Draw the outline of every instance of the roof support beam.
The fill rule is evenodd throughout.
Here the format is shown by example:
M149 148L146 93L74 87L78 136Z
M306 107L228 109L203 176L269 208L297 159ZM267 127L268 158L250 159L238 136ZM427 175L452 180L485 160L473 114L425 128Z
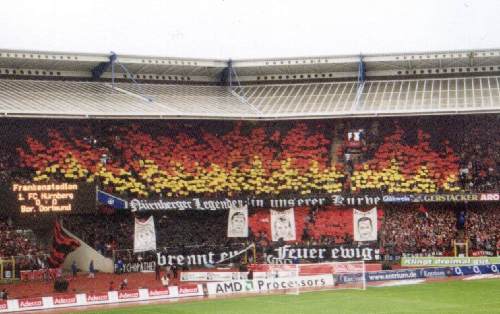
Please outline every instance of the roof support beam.
M91 71L93 80L97 80L100 79L103 74L104 73L108 70L110 66L113 67L115 62L117 58L117 56L115 53L111 53L109 57L109 61L106 62L102 62L95 66Z
M141 93L141 94L136 95L140 98L142 98L150 102L153 102L153 98L145 94L145 93L142 86L134 79L134 74L130 73L126 66L119 62L117 55L113 52L111 52L114 57L113 62L111 62L112 76L111 88L114 89L118 89L115 85L115 63L120 66L122 70L126 73L126 77L128 78L137 86Z
M361 55L359 56L358 67L358 83L363 82L366 80L366 65L363 59L363 56Z
M222 83L222 84L231 88L232 88L233 72L234 72L233 63L233 62L230 58L227 62L227 67L222 70L220 74L220 80Z
M233 62L230 58L227 63L227 67L221 72L221 82L227 87L231 94L238 98L242 103L248 106L256 113L260 115L262 113L245 97L243 92L243 88L240 83L238 76L233 66Z
M351 111L354 111L358 109L361 105L362 100L361 100L364 87L366 79L366 65L363 59L363 55L359 54L358 69L358 75L357 88L356 95L355 99L351 108Z

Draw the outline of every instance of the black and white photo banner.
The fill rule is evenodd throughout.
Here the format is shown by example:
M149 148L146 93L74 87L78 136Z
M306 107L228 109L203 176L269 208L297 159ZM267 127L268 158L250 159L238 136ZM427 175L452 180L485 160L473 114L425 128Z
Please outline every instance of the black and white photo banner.
M150 216L147 220L142 220L138 218L135 218L134 247L134 253L149 251L156 251L156 236L154 222L154 217Z
M364 242L369 241L376 241L377 239L378 226L377 225L377 208L375 207L370 210L364 212L353 208L353 221L354 237L354 241Z
M229 212L228 219L227 238L248 238L248 208L246 205L239 207L230 207Z
M271 210L271 225L272 241L277 241L281 240L286 241L296 241L295 217L293 208L289 209L280 211L275 210Z

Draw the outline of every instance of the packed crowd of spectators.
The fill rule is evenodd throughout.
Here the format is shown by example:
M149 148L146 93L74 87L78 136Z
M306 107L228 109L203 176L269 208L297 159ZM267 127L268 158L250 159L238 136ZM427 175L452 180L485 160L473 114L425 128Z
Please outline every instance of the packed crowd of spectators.
M467 237L473 251L482 251L495 252L497 249L500 250L500 210L490 210L487 208L472 208L466 212L466 222L465 224Z
M452 253L452 240L456 239L457 235L457 215L453 210L445 205L430 210L424 209L419 209L414 206L406 207L389 208L385 210L384 223L381 233L381 244L389 254L396 255L418 253L429 255L443 255Z
M465 253L464 247L454 246L454 241L463 244L467 242L470 255L479 254L490 254L495 255L500 246L500 212L499 207L474 205L474 207L464 209L445 204L428 208L412 206L406 207L389 208L385 210L384 222L380 237L380 245L386 249L386 253L394 255L409 254L434 255L453 255L456 248L458 253Z
M368 124L361 137L363 155L353 165L354 170L348 180L352 190L364 191L369 190L390 193L431 193L447 191L498 191L500 155L500 133L497 117L469 116L467 117L449 117L402 119L396 119L384 124L383 132L380 127L381 121L375 120Z
M453 241L463 242L469 240L469 254L495 254L500 240L500 211L494 206L462 209L444 204L424 207L416 205L379 208L379 241L369 244L382 248L387 255L398 256L405 254L430 255L453 255ZM158 249L181 254L195 254L227 247L242 248L250 243L256 243L258 252L274 248L278 244L270 239L269 209L251 210L249 217L249 239L232 239L226 237L227 223L227 211L174 211L154 214ZM74 215L64 216L63 225L102 254L125 262L153 260L154 254L132 254L134 227L134 216L130 213L125 212L116 214ZM292 243L304 246L358 245L353 239L352 208L327 206L310 208L297 208L295 212L297 240ZM3 257L18 255L25 256L15 260L21 269L38 269L46 267L44 251L22 232L15 230L3 221L0 226L0 251ZM460 221L463 214L464 222Z
M0 260L10 260L14 259L17 269L39 269L47 266L46 259L46 251L41 244L36 241L30 231L24 230L17 230L14 225L11 219L7 217L0 217ZM12 267L12 263L8 263L7 267Z
M35 242L23 231L15 229L12 224L8 218L0 219L0 257L7 257L21 255L35 255L39 252L39 248Z
M323 193L381 191L387 193L422 193L451 192L461 190L488 191L497 189L500 140L500 130L495 117L454 117L345 121L309 121L248 124L240 122L207 122L194 124L175 121L125 124L117 122L94 125L71 126L64 123L26 133L25 143L18 148L20 167L31 170L32 179L40 181L58 179L97 182L110 192L123 195L144 197L231 196L244 194Z
M295 222L297 243L314 246L319 245L328 245L349 244L353 243L352 214L352 208L328 206L322 207L298 207L294 208ZM270 220L270 211L267 209L258 210L252 211L249 217L249 227L254 241L261 246L268 246L272 243Z
M17 159L15 154L11 151L5 149L1 151L0 152L0 184L4 184L9 182L12 178L12 170L15 169L16 162L15 160Z
M227 211L172 211L154 214L157 243L157 248L171 250L185 249L191 252L198 250L204 251L219 247L228 247L233 245L241 247L246 243L256 243L258 247L267 247L273 244L269 222L271 217L268 209L251 211L249 217L249 239L233 238L227 238ZM134 214L124 212L107 215L73 215L64 217L63 225L87 243L93 246L97 251L106 256L112 257L114 252L118 252L123 259L127 259L130 251L133 246L134 224ZM297 239L296 244L311 245L328 245L349 244L353 243L352 230L352 209L330 206L322 209L302 207L294 209Z
M134 230L133 229L132 216L128 213L113 215L75 215L63 217L63 226L77 235L82 240L89 245L93 246L100 254L107 256L112 256L114 250L125 247L132 248Z
M438 255L452 255L454 250L453 241L461 242L469 241L469 253L487 251L495 253L497 244L500 239L500 212L496 207L461 209L444 204L444 205L380 207L379 214L379 241L369 244L383 248L386 254L397 256L404 254ZM184 252L203 252L210 249L239 245L240 249L246 243L256 243L259 252L276 245L271 238L269 209L251 210L249 217L249 239L231 239L226 237L227 223L227 211L178 211L155 215L155 221L158 249L177 250ZM292 242L305 246L357 245L353 238L352 209L330 206L318 208L296 208L295 217L297 240ZM113 256L113 251L118 248L118 256L126 261L135 258L130 252L133 245L134 219L132 215L122 213L109 216L73 216L67 226L88 243L94 243L97 250L108 256ZM460 217L463 213L465 221L461 222ZM140 259L149 258L147 254Z
M494 127L492 128L480 126L469 129L469 132L463 134L460 143L460 168L459 172L461 185L464 190L473 191L477 190L482 191L491 191L498 187L498 170L500 158L500 134L498 129Z
M227 211L172 211L154 215L157 241L157 248L180 248L184 247L191 248L201 247L205 249L209 247L226 246L234 242L226 237ZM134 215L125 212L107 215L80 215L66 216L63 223L65 227L72 231L84 241L92 246L103 255L111 257L115 250L129 250L133 247L134 233Z
M178 121L119 122L55 121L49 125L38 121L17 121L0 141L7 148L0 152L0 183L60 180L96 183L105 191L125 197L168 198L195 196L212 198L248 195L333 193L435 193L459 191L498 191L500 152L500 127L496 117L478 116L430 117L371 120L338 120L252 123L215 121L200 122ZM411 208L386 208L384 218L380 217L380 245L395 254L412 253L450 254L451 241L461 235L456 213L445 204L425 212ZM227 215L224 211L180 212L155 213L158 247L190 247L225 246L235 242L226 238ZM133 241L133 215L128 212L106 215L67 215L63 225L105 255L112 256L115 250L131 249ZM348 212L331 208L296 208L297 240L310 245L331 245L353 242ZM472 208L465 213L466 220L464 230L473 250L487 250L498 245L499 213ZM37 256L41 250L35 244L2 221L0 233L0 256L16 255ZM250 218L250 240L262 246L271 246L268 210L253 212ZM27 265L39 264L34 256L23 261Z
M186 247L191 246L199 246L208 247L213 246L226 245L232 242L226 237L227 223L227 213L214 211L209 212L199 211L192 211L188 212L184 211L182 212L169 213L169 215L161 215L156 223L158 232L157 236L163 240L158 244L162 247L169 247L174 243L177 247L182 246Z

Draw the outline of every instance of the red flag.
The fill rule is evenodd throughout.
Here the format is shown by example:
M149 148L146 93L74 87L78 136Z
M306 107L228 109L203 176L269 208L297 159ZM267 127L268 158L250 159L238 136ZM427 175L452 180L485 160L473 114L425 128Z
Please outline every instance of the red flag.
M63 263L66 256L80 246L79 241L75 239L66 233L62 228L59 221L56 219L54 226L54 232L51 252L48 261L51 267L59 267Z

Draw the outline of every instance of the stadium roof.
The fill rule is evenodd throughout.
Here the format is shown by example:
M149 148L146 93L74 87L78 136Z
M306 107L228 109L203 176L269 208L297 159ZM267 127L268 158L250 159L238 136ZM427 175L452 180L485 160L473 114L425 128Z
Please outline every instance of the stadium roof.
M492 50L368 55L308 57L279 59L233 60L190 59L140 56L117 56L113 60L112 55L0 50L0 114L5 117L117 118L234 119L294 119L366 116L390 116L447 114L500 113L500 49ZM110 83L113 76L115 83Z

